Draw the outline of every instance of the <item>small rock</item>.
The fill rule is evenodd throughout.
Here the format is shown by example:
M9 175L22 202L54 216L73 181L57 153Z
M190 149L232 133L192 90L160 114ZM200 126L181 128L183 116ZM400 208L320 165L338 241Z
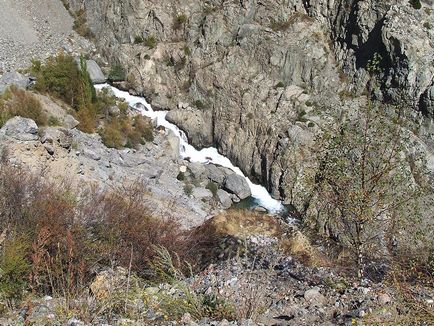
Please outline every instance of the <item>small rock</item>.
M84 322L80 321L80 320L75 318L74 316L73 318L69 319L67 323L68 326L83 326L85 325Z
M44 146L49 155L52 155L50 156L54 155L55 151L53 146L48 144L45 144Z
M304 296L305 300L309 302L317 305L321 305L325 304L326 300L326 298L321 294L317 288L313 288L308 290L307 289L304 293Z
M187 171L187 166L183 166L185 165L179 167L179 171L182 173L186 173Z
M380 305L384 305L390 303L392 301L390 296L388 294L384 293L383 293L379 295L378 294L377 301L378 301Z
M115 105L109 108L109 115L113 117L115 117L119 116L121 112L120 111L119 107Z

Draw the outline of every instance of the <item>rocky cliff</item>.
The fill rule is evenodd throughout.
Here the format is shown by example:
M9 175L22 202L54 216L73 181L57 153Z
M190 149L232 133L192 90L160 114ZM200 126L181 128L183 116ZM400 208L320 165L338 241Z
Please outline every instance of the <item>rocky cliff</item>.
M303 169L308 165L314 135L331 115L339 116L358 107L364 100L356 98L368 88L370 65L381 84L374 94L378 99L415 108L413 116L425 115L425 124L421 132L425 138L432 138L434 55L434 34L430 24L433 17L431 1L422 1L422 9L416 9L406 1L315 0L223 1L143 1L127 0L105 1L88 0L84 1L69 0L72 10L85 9L89 26L95 35L96 44L111 64L119 63L126 69L129 88L146 96L155 107L172 110L167 117L186 131L192 143L199 147L213 144L256 181L266 185L275 197L291 202L294 177L291 171Z

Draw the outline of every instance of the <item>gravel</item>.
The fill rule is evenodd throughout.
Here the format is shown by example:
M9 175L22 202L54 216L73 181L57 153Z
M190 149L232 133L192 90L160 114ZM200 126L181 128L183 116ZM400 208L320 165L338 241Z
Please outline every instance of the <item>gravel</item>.
M90 42L81 37L72 30L73 19L59 0L0 0L0 75L5 72L14 70L28 66L32 58L44 59L62 50L74 54L78 54L84 52L89 52L93 47Z

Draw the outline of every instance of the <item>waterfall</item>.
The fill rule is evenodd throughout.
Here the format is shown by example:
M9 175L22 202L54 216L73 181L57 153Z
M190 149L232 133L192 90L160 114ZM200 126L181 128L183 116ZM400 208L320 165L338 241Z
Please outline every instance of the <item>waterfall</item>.
M108 84L101 84L94 87L98 90L108 87L112 91L117 98L125 100L130 106L140 111L143 115L156 120L157 126L162 126L172 131L180 139L180 155L183 159L187 158L192 162L211 163L228 168L245 178L252 192L252 196L260 206L266 208L269 212L276 213L283 211L284 207L280 201L273 199L266 189L263 186L255 184L248 178L243 173L238 167L234 166L228 158L218 153L217 149L213 147L204 148L200 150L195 149L188 141L186 134L175 125L166 120L167 111L154 111L149 103L143 98L131 95L128 92L122 91Z

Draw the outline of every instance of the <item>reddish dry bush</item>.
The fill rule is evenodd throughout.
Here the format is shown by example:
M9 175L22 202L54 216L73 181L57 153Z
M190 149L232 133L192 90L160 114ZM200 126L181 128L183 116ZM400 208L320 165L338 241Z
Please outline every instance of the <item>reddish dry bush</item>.
M155 246L162 246L174 255L185 256L184 251L185 247L183 233L178 222L171 219L155 218L143 203L143 188L138 185L99 195L96 200L91 201L92 218L87 220L87 225L93 235L98 253L105 265L111 265L128 267L131 259L132 269L140 274L145 273L150 261L155 257Z

